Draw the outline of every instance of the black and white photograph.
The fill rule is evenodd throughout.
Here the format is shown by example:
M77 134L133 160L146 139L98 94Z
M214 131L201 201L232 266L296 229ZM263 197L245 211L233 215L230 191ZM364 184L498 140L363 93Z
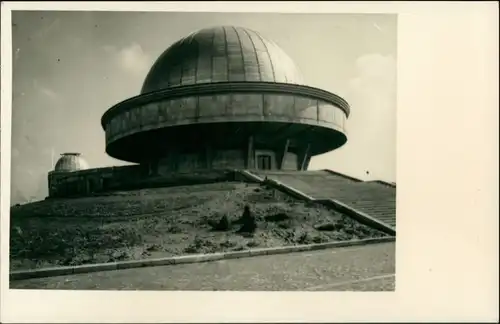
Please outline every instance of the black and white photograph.
M8 255L2 254L2 266L9 269L5 284L9 291L220 292L314 292L398 293L400 278L399 242L403 207L405 221L416 215L401 205L399 186L403 180L417 181L408 175L436 157L415 153L413 166L398 163L402 126L398 125L400 116L399 59L409 60L399 51L401 15L396 12L264 12L161 10L69 10L53 9L12 10L10 17L11 93L10 115L10 152L2 150L2 159L9 159L10 182L2 182L2 197L9 187L8 206L1 206L8 221ZM422 142L433 117L423 112L416 140ZM413 255L405 252L405 266L411 267ZM441 223L426 223L426 227L436 229ZM417 146L404 145L408 151Z
M395 287L396 183L395 173L396 53L397 16L389 14L333 14L183 13L18 11L12 15L13 71L12 158L10 252L11 287L46 289L223 290L306 290L393 291Z

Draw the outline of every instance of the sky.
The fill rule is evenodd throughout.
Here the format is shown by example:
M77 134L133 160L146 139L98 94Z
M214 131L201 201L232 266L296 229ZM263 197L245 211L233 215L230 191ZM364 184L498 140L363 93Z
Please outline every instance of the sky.
M397 19L395 15L378 14L302 14L141 12L40 11L17 11L12 15L13 85L12 120L12 155L11 196L13 203L42 199L47 195L47 173L62 152L80 152L92 167L100 167L127 164L106 155L104 136L100 123L101 115L114 104L138 94L148 70L159 55L176 40L198 29L218 25L234 25L252 29L277 43L298 65L307 84L338 94L349 102L352 111L347 123L348 141L341 149L312 158L310 169L331 169L365 180L396 181L396 95Z

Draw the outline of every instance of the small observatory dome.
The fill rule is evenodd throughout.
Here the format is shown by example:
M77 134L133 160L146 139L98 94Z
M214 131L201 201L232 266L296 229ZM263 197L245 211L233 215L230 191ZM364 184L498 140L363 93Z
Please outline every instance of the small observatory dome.
M54 168L54 171L59 172L68 172L81 170L88 169L89 167L88 163L82 158L80 153L63 153L57 162Z
M143 84L141 94L147 93L177 86L207 83L226 82L273 82L299 84L303 84L303 78L301 73L290 57L274 42L266 39L256 32L246 28L231 26L220 26L199 30L179 40L165 50L156 61L150 70Z

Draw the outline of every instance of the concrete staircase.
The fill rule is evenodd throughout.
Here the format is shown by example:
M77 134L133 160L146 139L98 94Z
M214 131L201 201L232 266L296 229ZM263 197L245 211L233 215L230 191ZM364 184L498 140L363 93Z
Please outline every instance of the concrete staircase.
M249 171L262 178L267 178L279 181L316 199L333 199L338 201L368 215L396 229L396 189L394 185L375 181L366 182L356 179L328 170L322 170L318 171Z

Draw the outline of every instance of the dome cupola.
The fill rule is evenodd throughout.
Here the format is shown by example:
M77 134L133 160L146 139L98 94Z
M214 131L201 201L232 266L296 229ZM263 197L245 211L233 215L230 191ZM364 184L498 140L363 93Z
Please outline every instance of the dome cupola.
M69 172L82 170L90 168L86 160L82 158L80 153L63 153L59 159L55 164L54 171L59 172Z

